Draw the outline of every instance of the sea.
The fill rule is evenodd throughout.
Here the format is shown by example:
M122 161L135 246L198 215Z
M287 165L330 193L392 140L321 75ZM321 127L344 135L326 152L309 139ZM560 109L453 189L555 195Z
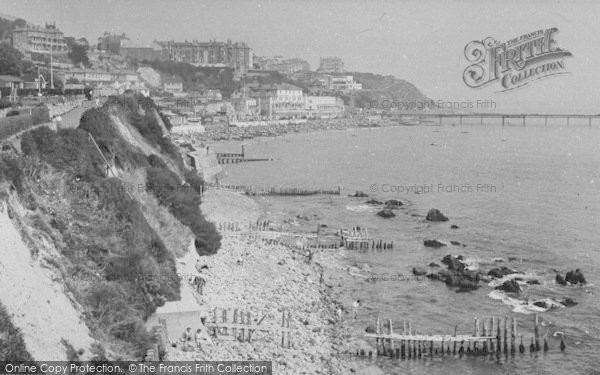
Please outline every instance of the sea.
M353 300L361 300L358 318L349 323L358 336L379 317L392 320L396 332L402 332L403 322L410 321L414 333L433 334L474 333L474 319L516 317L526 353L499 357L443 356L413 360L382 358L364 358L388 374L600 374L600 291L598 287L600 271L600 124L553 119L547 122L533 120L503 125L493 122L453 124L363 128L336 131L288 134L277 138L255 139L244 146L249 157L271 157L274 161L227 165L221 183L268 187L341 188L341 195L319 195L303 197L258 197L267 217L276 222L287 221L293 230L333 234L341 227L367 227L371 237L394 242L394 250L378 252L344 251L344 262L350 267L367 265L374 282L340 272L326 275L326 282L331 285L348 310ZM523 285L523 293L512 299L484 283L478 290L460 294L440 281L411 277L413 267L427 267L432 262L439 263L446 254L463 255L473 267L486 271L494 267L504 266L532 275L539 281L539 285ZM571 297L578 305L540 312L540 337L548 341L549 351L530 354L529 346L533 333L533 313L520 303L545 298L561 299ZM368 199L384 200L397 199L404 203L393 218L381 218L375 214L382 208L365 204ZM555 281L555 275L580 268L589 283L584 286L560 286ZM424 217L430 208L437 208L450 219L446 222L427 222ZM436 249L423 246L426 239L437 239L449 245ZM237 151L240 144L224 143L215 147L219 151ZM368 198L348 197L357 191L369 194ZM564 352L559 349L561 336L567 346Z

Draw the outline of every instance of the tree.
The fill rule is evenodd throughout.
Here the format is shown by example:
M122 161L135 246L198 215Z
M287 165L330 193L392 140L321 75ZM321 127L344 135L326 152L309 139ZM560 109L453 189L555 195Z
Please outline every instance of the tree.
M87 48L84 46L76 43L72 45L72 46L68 56L72 61L74 64L78 64L82 63L85 66L89 66L90 64L87 54Z
M22 74L23 62L22 64L23 54L6 43L0 43L0 75L6 75L21 76Z

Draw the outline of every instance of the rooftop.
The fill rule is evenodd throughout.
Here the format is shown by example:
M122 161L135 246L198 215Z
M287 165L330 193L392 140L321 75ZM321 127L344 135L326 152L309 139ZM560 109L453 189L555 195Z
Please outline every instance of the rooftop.
M23 80L21 78L13 76L7 75L0 75L0 81L5 82L23 82Z

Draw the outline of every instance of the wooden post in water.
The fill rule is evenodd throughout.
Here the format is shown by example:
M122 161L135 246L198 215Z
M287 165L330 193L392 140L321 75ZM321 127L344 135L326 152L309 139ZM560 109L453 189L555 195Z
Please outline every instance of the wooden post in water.
M479 336L479 325L478 318L475 318L475 326L474 335L475 337ZM478 344L477 341L474 341L474 351L477 352L478 347L477 349Z
M505 316L504 333L504 353L507 354L508 354L508 346L507 333L509 328L508 321L508 317Z
M404 358L406 354L406 340L402 340L401 343L401 357ZM406 321L403 320L403 335L406 335L406 331L407 329L406 325Z
M515 349L516 331L516 318L514 317L512 317L512 323L511 342L511 353L515 353Z
M500 319L501 319L500 316L497 320L496 337L496 351L497 353L501 353L502 352L501 343L501 334Z
M539 331L538 322L539 324L538 314L534 314L534 325L535 345L535 351L539 351L540 350L539 335Z
M391 319L388 319L389 329L389 335L392 336L393 334L393 324ZM390 338L389 341L389 348L393 354L394 348L394 342L392 338Z
M494 317L491 317L490 320L489 332L489 336L493 336L494 328L495 328L494 321ZM495 352L494 341L493 339L488 339L489 343L488 344L490 353L491 353Z
M457 343L456 339L455 339L453 343L453 354L456 354L456 349ZM457 324L454 329L454 337L456 338L457 334Z
M482 334L483 336L487 336L487 331L486 322L485 318L483 319L482 320ZM483 352L485 355L488 351L487 340L484 340L483 343Z
M381 355L381 339L378 337L377 336L376 343L376 351L378 356ZM377 335L380 335L381 333L380 317L378 315L376 323L376 331Z

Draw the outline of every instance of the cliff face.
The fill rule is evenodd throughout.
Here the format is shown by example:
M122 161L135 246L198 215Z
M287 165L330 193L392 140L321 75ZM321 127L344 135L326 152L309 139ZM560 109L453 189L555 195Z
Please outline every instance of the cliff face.
M109 100L104 108L89 110L83 114L79 128L55 131L42 127L23 134L19 149L7 143L0 154L0 231L3 239L0 246L0 303L25 344L26 351L36 360L95 359L138 359L154 342L154 336L143 327L146 318L167 301L179 299L180 282L175 267L176 257L184 255L195 236L197 251L216 252L220 239L214 227L206 223L198 207L200 200L198 189L202 181L185 170L177 148L171 143L154 104L147 99L138 97L121 97ZM27 357L21 349L0 339L0 357L18 359ZM150 176L166 177L150 181Z

